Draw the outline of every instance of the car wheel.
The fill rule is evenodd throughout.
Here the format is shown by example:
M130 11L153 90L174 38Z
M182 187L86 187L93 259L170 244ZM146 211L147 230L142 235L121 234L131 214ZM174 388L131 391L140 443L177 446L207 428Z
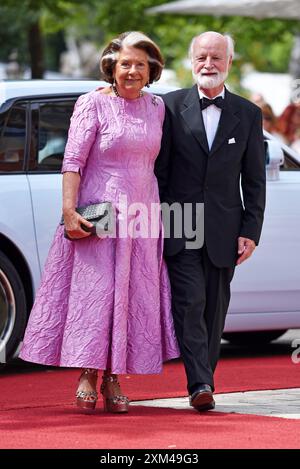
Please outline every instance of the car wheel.
M272 331L263 331L247 332L225 333L223 334L222 338L228 341L234 345L245 346L250 347L254 347L258 345L262 345L267 344L272 341L276 339L286 332L286 330L276 330Z
M26 297L23 285L20 276L12 263L0 250L0 364L2 365L8 362L10 358L12 358L23 336L27 321L26 304Z

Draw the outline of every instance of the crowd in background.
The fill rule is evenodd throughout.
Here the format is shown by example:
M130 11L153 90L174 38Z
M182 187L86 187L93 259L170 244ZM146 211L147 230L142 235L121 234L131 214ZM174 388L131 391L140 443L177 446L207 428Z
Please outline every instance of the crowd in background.
M300 154L300 102L296 103L290 103L279 116L275 115L270 104L265 101L262 95L257 94L252 96L250 99L262 109L264 129L288 145L294 150Z

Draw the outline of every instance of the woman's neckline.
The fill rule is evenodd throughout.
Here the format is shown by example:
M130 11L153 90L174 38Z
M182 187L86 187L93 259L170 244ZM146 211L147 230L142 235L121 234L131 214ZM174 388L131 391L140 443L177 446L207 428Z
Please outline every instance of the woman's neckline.
M121 96L117 96L112 94L106 93L101 93L101 90L96 89L95 91L98 91L100 95L109 97L113 99L119 100L123 100L127 102L135 102L139 101L144 98L151 95L149 94L151 93L144 92L144 90L142 96L139 96L135 98L128 98Z

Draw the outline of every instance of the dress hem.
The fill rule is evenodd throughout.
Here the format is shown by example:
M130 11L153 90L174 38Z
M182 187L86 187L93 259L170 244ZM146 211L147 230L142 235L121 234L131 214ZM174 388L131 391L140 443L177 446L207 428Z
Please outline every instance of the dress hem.
M106 370L106 366L103 367L98 365L92 364L85 365L81 364L72 364L68 363L68 364L62 362L56 363L52 363L49 361L45 361L40 359L26 358L22 356L18 357L23 360L28 362L46 366L60 367L63 368L72 368L76 369L81 368L90 368L100 370ZM163 364L169 361L174 359L179 358L179 355L175 354L164 358L160 369L158 370L145 371L129 369L125 370L114 369L110 370L111 373L120 375L122 374L126 375L127 374L136 374L140 375L161 374L163 370Z

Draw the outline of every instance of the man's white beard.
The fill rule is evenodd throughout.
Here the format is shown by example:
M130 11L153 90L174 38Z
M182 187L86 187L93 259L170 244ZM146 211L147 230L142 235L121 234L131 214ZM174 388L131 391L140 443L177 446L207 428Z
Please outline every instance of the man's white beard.
M193 77L195 81L196 81L200 88L207 89L211 89L219 87L220 85L224 83L228 75L228 71L224 71L226 72L218 72L218 74L214 76L206 76L201 74L201 72L200 72L196 75L193 71Z

